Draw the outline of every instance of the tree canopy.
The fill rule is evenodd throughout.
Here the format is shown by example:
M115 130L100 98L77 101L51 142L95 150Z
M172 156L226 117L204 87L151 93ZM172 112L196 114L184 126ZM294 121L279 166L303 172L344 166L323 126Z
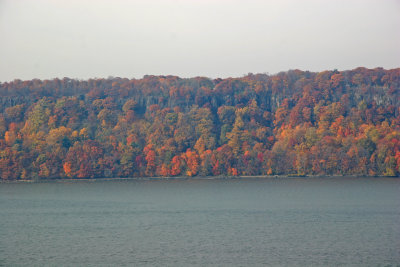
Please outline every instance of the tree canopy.
M249 74L241 78L212 79L201 77L185 79L174 76L145 76L141 79L108 78L104 79L76 80L72 79L35 80L5 82L0 84L0 177L5 180L24 179L168 176L259 175L369 175L400 176L400 69L387 70L380 68L372 69L358 68L350 71L326 71L318 73L296 70L271 75L263 74Z

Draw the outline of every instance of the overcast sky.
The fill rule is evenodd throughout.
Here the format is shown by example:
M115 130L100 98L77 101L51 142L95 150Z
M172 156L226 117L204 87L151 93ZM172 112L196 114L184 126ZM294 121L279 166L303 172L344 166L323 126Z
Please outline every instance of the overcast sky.
M146 0L140 1L112 0L0 0L0 82L9 81L17 78L21 79L67 77L83 79L109 76L133 78L140 78L146 74L164 75L171 74L183 77L204 76L213 78L235 77L250 73L275 73L292 69L318 71L330 69L346 70L361 66L370 68L383 67L388 69L400 67L400 0L344 0L294 1L219 0Z

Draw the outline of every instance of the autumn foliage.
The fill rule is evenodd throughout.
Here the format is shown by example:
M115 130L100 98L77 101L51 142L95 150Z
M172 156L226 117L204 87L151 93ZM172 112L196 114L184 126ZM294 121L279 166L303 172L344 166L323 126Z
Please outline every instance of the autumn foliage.
M22 179L73 178L170 176L257 175L351 175L400 176L400 69L393 70L357 68L349 71L326 71L318 73L296 70L271 75L263 74L249 74L241 78L211 79L200 77L185 79L174 76L146 76L141 79L129 79L117 78L81 80L67 79L15 81L0 83L0 177L5 180Z

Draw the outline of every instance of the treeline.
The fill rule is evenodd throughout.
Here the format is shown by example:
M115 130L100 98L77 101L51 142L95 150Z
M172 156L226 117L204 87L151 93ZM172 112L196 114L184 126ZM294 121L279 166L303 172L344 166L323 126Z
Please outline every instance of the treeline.
M250 74L241 78L211 79L200 77L185 79L174 76L146 76L141 79L110 78L106 79L75 80L71 79L36 80L5 82L0 84L0 177L5 180L14 179L124 177L163 176L264 175L371 175L398 176L400 172L400 68L392 70L359 68L349 71L326 71L317 73L294 70L273 75L261 74Z

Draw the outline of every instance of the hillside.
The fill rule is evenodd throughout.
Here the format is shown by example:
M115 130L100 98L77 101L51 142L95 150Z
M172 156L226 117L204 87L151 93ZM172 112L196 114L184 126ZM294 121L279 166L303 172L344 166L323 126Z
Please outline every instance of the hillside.
M25 179L167 176L263 175L369 175L398 176L400 172L400 69L393 70L357 68L349 71L326 71L318 73L294 70L273 75L251 74L240 78L212 79L201 77L185 79L174 76L146 76L141 79L128 79L118 78L79 80L68 79L37 80L5 82L0 84L0 177L5 180Z

